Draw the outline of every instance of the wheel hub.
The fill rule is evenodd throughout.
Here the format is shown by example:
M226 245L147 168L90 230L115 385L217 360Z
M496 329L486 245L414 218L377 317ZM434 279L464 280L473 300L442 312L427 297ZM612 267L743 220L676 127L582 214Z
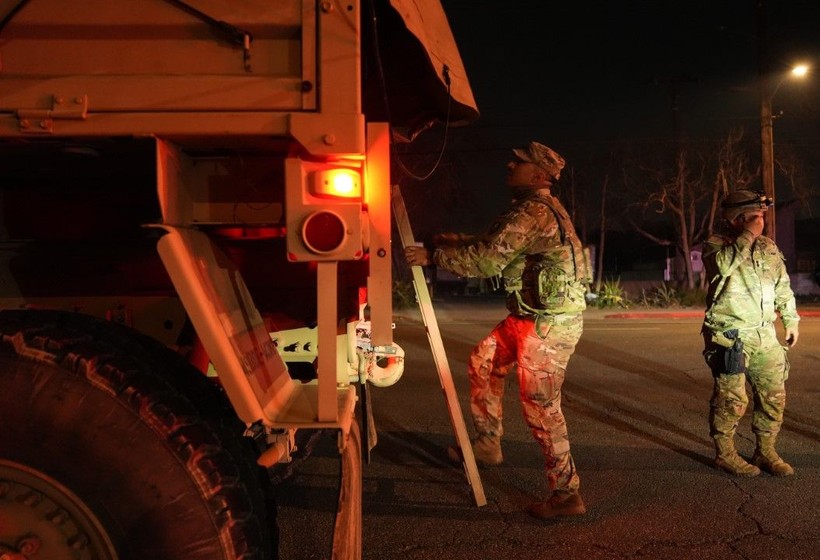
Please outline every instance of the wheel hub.
M101 522L79 497L57 481L41 472L21 464L0 459L0 560L116 560L118 556Z

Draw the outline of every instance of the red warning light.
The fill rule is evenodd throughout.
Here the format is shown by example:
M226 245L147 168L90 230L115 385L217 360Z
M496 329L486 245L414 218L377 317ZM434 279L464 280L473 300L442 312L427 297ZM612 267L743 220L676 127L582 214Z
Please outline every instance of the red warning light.
M335 213L327 211L317 211L307 216L302 225L302 236L305 246L316 254L328 254L337 250L343 245L348 234L348 229L342 218Z

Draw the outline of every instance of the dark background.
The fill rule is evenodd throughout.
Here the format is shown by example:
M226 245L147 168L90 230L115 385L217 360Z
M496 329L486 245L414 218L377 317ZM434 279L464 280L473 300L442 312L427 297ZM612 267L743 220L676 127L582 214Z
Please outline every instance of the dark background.
M775 98L775 156L787 147L800 153L817 189L820 146L820 86L816 68L820 55L820 9L816 2L798 0L772 1L737 0L670 2L628 0L617 2L549 2L542 0L442 0L481 113L477 121L463 128L434 127L413 144L398 147L403 165L415 175L426 175L434 166L443 146L445 151L432 177L420 182L400 169L397 179L403 190L418 238L443 230L481 232L509 200L503 184L510 149L538 139L564 155L568 165L556 190L566 205L576 208L576 225L587 242L596 241L604 170L613 174L611 153L628 149L634 156L646 153L647 165L656 165L668 155L670 168L677 149L692 145L717 147L731 128L743 128L753 168L760 164L760 72L782 77L795 62L811 63L816 70L801 81L784 81ZM619 217L616 205L612 205L607 228L627 232L631 229ZM652 242L634 239L626 243L652 249ZM800 209L798 218L812 217L812 207ZM609 197L625 196L611 182ZM779 203L788 200L792 193L776 191Z

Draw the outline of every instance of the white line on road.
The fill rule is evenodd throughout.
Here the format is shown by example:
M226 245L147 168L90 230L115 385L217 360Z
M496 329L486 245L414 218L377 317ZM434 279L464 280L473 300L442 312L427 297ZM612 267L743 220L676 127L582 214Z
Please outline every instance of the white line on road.
M598 331L619 330L617 331L628 330L661 330L661 327L603 327L585 326L583 331L591 331L593 330Z

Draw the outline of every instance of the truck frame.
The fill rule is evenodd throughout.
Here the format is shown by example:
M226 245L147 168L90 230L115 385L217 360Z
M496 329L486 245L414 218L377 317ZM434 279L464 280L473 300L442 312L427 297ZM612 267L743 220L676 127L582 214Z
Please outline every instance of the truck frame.
M403 352L392 336L391 153L396 138L411 139L434 123L467 124L479 114L439 0L88 0L80 5L53 0L0 0L0 559L264 559L277 557L270 473L296 453L301 431L336 430L341 467L339 506L330 556L361 558L361 461L374 443L375 424L366 405L367 384L385 387L396 383L403 373Z

